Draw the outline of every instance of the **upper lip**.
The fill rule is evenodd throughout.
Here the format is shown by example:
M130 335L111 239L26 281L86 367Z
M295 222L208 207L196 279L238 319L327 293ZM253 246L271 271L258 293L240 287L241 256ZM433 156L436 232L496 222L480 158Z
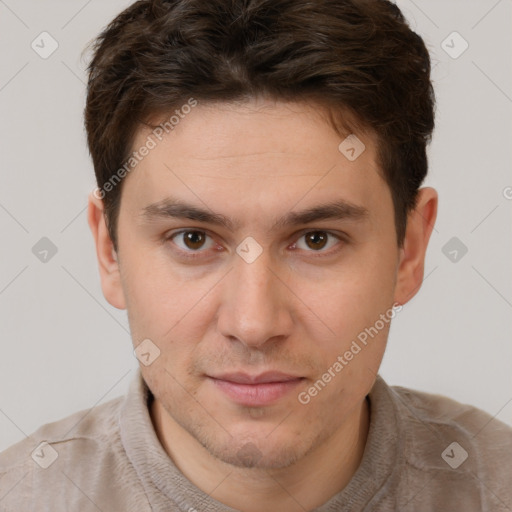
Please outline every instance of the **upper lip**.
M278 382L283 382L300 379L302 377L275 371L269 371L256 375L251 375L241 372L227 373L215 376L210 376L215 379L242 384L256 384Z

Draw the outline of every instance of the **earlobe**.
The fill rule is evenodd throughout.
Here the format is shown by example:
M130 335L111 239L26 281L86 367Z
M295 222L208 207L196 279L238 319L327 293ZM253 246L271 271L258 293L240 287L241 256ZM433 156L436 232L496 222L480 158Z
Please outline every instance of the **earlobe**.
M436 190L428 186L419 190L416 208L408 216L406 232L403 247L400 251L400 259L398 267L397 280L395 291L395 303L405 304L419 291L424 277L424 265L427 247L435 222L437 215L438 196Z
M95 243L101 283L103 293L107 301L113 306L119 309L125 309L126 307L119 268L118 256L115 250L107 228L105 219L103 201L91 193L88 199L88 223L92 233Z

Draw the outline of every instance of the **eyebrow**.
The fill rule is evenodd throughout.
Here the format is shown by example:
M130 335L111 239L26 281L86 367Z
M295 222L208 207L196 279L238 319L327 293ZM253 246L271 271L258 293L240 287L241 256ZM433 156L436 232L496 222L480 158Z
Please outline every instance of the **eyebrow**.
M147 221L170 218L186 219L213 224L234 231L239 227L240 223L232 220L224 215L207 210L185 202L176 198L169 197L158 202L146 206L142 211L142 217ZM363 220L367 218L370 210L341 199L336 201L322 204L297 212L290 211L285 215L276 220L270 231L281 228L310 223L322 220Z

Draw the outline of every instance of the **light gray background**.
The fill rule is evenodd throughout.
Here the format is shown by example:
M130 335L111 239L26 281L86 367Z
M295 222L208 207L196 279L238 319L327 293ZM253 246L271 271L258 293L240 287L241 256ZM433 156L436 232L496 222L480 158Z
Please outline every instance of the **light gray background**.
M1 145L0 230L2 237L0 256L0 451L33 431L40 425L107 401L125 392L138 363L132 352L126 313L112 308L101 295L93 241L86 222L86 196L94 186L93 171L86 147L82 114L84 105L87 58L80 59L83 48L129 1L0 0L0 137ZM437 188L440 198L438 221L429 246L423 288L394 320L381 373L389 383L447 395L483 409L512 425L511 224L512 188L511 161L512 122L511 61L512 0L405 0L397 2L413 27L426 40L432 56L434 81L438 99L437 126L430 150L430 174L426 184ZM48 59L42 59L30 46L43 30L49 32L60 46ZM440 45L455 30L469 43L469 48L455 60ZM42 237L48 237L58 248L57 254L43 264L31 250ZM454 263L443 252L443 247L454 236L467 246L468 252ZM451 38L446 42L456 51L461 48L459 40Z

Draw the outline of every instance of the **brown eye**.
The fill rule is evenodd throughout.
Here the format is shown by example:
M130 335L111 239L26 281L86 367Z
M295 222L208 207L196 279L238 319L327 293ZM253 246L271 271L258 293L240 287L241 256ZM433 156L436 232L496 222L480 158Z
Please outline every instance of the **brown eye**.
M325 232L315 231L317 232L312 232L305 235L306 244L311 248L316 250L324 248L327 242L327 237Z
M184 252L205 252L205 250L211 248L214 244L213 240L205 232L197 230L186 230L174 234L169 238ZM208 238L209 239L209 245L208 246Z
M317 230L308 232L301 235L297 242L295 242L294 247L302 250L306 252L317 252L322 254L327 253L332 253L329 249L337 244L337 242L342 242L342 239L334 234L326 231Z
M205 238L204 233L197 231L190 231L184 233L183 239L186 246L191 249L200 249L204 243Z

